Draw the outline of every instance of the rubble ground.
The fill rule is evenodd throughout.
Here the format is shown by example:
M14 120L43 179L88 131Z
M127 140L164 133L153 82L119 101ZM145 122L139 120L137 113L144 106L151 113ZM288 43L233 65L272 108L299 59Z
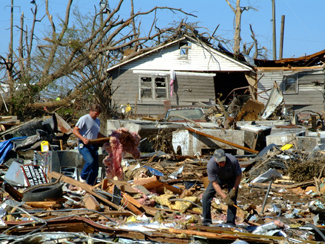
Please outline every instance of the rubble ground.
M72 167L66 167L63 172L53 164L51 170L45 165L51 153L32 150L40 160L30 160L28 164L18 158L12 157L1 165L1 200L0 239L5 242L38 243L101 243L105 242L134 243L206 243L202 240L213 243L325 243L325 179L324 175L325 161L322 148L315 150L299 150L294 146L281 147L274 145L263 148L258 154L236 155L243 170L243 176L240 186L237 202L236 227L225 224L227 208L223 200L216 196L212 203L213 226L202 226L202 205L201 200L207 183L206 170L207 163L210 157L209 153L204 155L186 156L175 153L156 150L146 153L138 151L139 137L135 134L130 134L127 129L122 128L100 142L106 143L102 157L104 161L102 175L94 187L80 182ZM44 134L39 133L14 144L14 148L25 149L29 146L40 142L38 138ZM155 148L172 149L171 144L161 138L156 141ZM72 150L60 150L72 154L64 160L73 160L79 153ZM120 149L113 152L114 145ZM33 126L40 123L33 121ZM25 151L21 157L28 155ZM6 140L4 147L9 146ZM110 163L112 156L115 161ZM242 147L245 151L250 148ZM105 168L105 164L112 168ZM164 137L171 138L170 134Z

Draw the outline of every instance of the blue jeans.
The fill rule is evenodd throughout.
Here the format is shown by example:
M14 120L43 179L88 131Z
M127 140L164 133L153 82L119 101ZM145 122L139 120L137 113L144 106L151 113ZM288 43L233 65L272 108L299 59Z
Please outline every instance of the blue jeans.
M85 164L82 170L80 175L81 179L86 180L87 184L92 185L94 185L97 179L99 166L98 159L98 146L89 145L85 145L79 141L78 145L78 149L80 153L83 157L85 161ZM84 146L82 148L81 144L82 145Z
M210 224L212 223L211 212L211 202L216 193L216 192L211 182L209 182L209 183L204 194L202 198L203 212L203 224ZM237 211L236 207L232 206L228 206L227 213L227 223L234 224L235 224L236 212ZM228 189L228 193L233 187L235 182L235 177L232 179L226 180L222 180L218 179L217 182L221 188L224 184L227 184ZM237 188L235 197L232 199L236 205L238 190Z

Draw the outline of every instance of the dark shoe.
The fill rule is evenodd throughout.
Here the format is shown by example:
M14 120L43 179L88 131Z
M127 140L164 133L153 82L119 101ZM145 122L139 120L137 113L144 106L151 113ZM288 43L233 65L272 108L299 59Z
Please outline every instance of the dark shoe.
M204 226L209 226L213 223L207 223L205 222L201 224Z
M233 228L231 227L236 227L236 225L234 223L228 222L224 224L224 227Z

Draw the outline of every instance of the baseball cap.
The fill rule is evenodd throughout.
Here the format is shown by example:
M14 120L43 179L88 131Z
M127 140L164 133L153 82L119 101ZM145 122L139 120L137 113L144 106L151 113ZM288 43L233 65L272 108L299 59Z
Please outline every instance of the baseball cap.
M219 163L217 162L222 162L226 161L225 153L223 149L218 149L214 151L214 155L213 155L216 162Z

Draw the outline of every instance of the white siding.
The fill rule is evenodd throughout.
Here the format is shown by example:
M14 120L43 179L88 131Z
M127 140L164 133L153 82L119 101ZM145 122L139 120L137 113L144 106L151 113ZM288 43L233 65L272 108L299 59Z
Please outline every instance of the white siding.
M281 70L277 71L257 71L258 89L258 101L266 104L268 98L270 94L271 90L264 92L267 90L272 88L275 80L281 89L282 80L284 75L290 75L297 74L301 77L298 82L298 94L283 94L285 104L288 105L301 106L301 108L296 110L312 110L317 111L324 110L324 100L323 96L324 92L324 69L314 69L316 70L294 71L285 71ZM317 81L323 83L319 87L312 82Z
M211 49L207 49L192 42L191 49L189 49L188 57L186 58L181 57L180 52L179 45L177 44L159 50L153 53L142 57L124 65L123 64L123 69L152 70L168 70L189 71L229 71L233 72L240 71L250 71L250 68L216 51Z

